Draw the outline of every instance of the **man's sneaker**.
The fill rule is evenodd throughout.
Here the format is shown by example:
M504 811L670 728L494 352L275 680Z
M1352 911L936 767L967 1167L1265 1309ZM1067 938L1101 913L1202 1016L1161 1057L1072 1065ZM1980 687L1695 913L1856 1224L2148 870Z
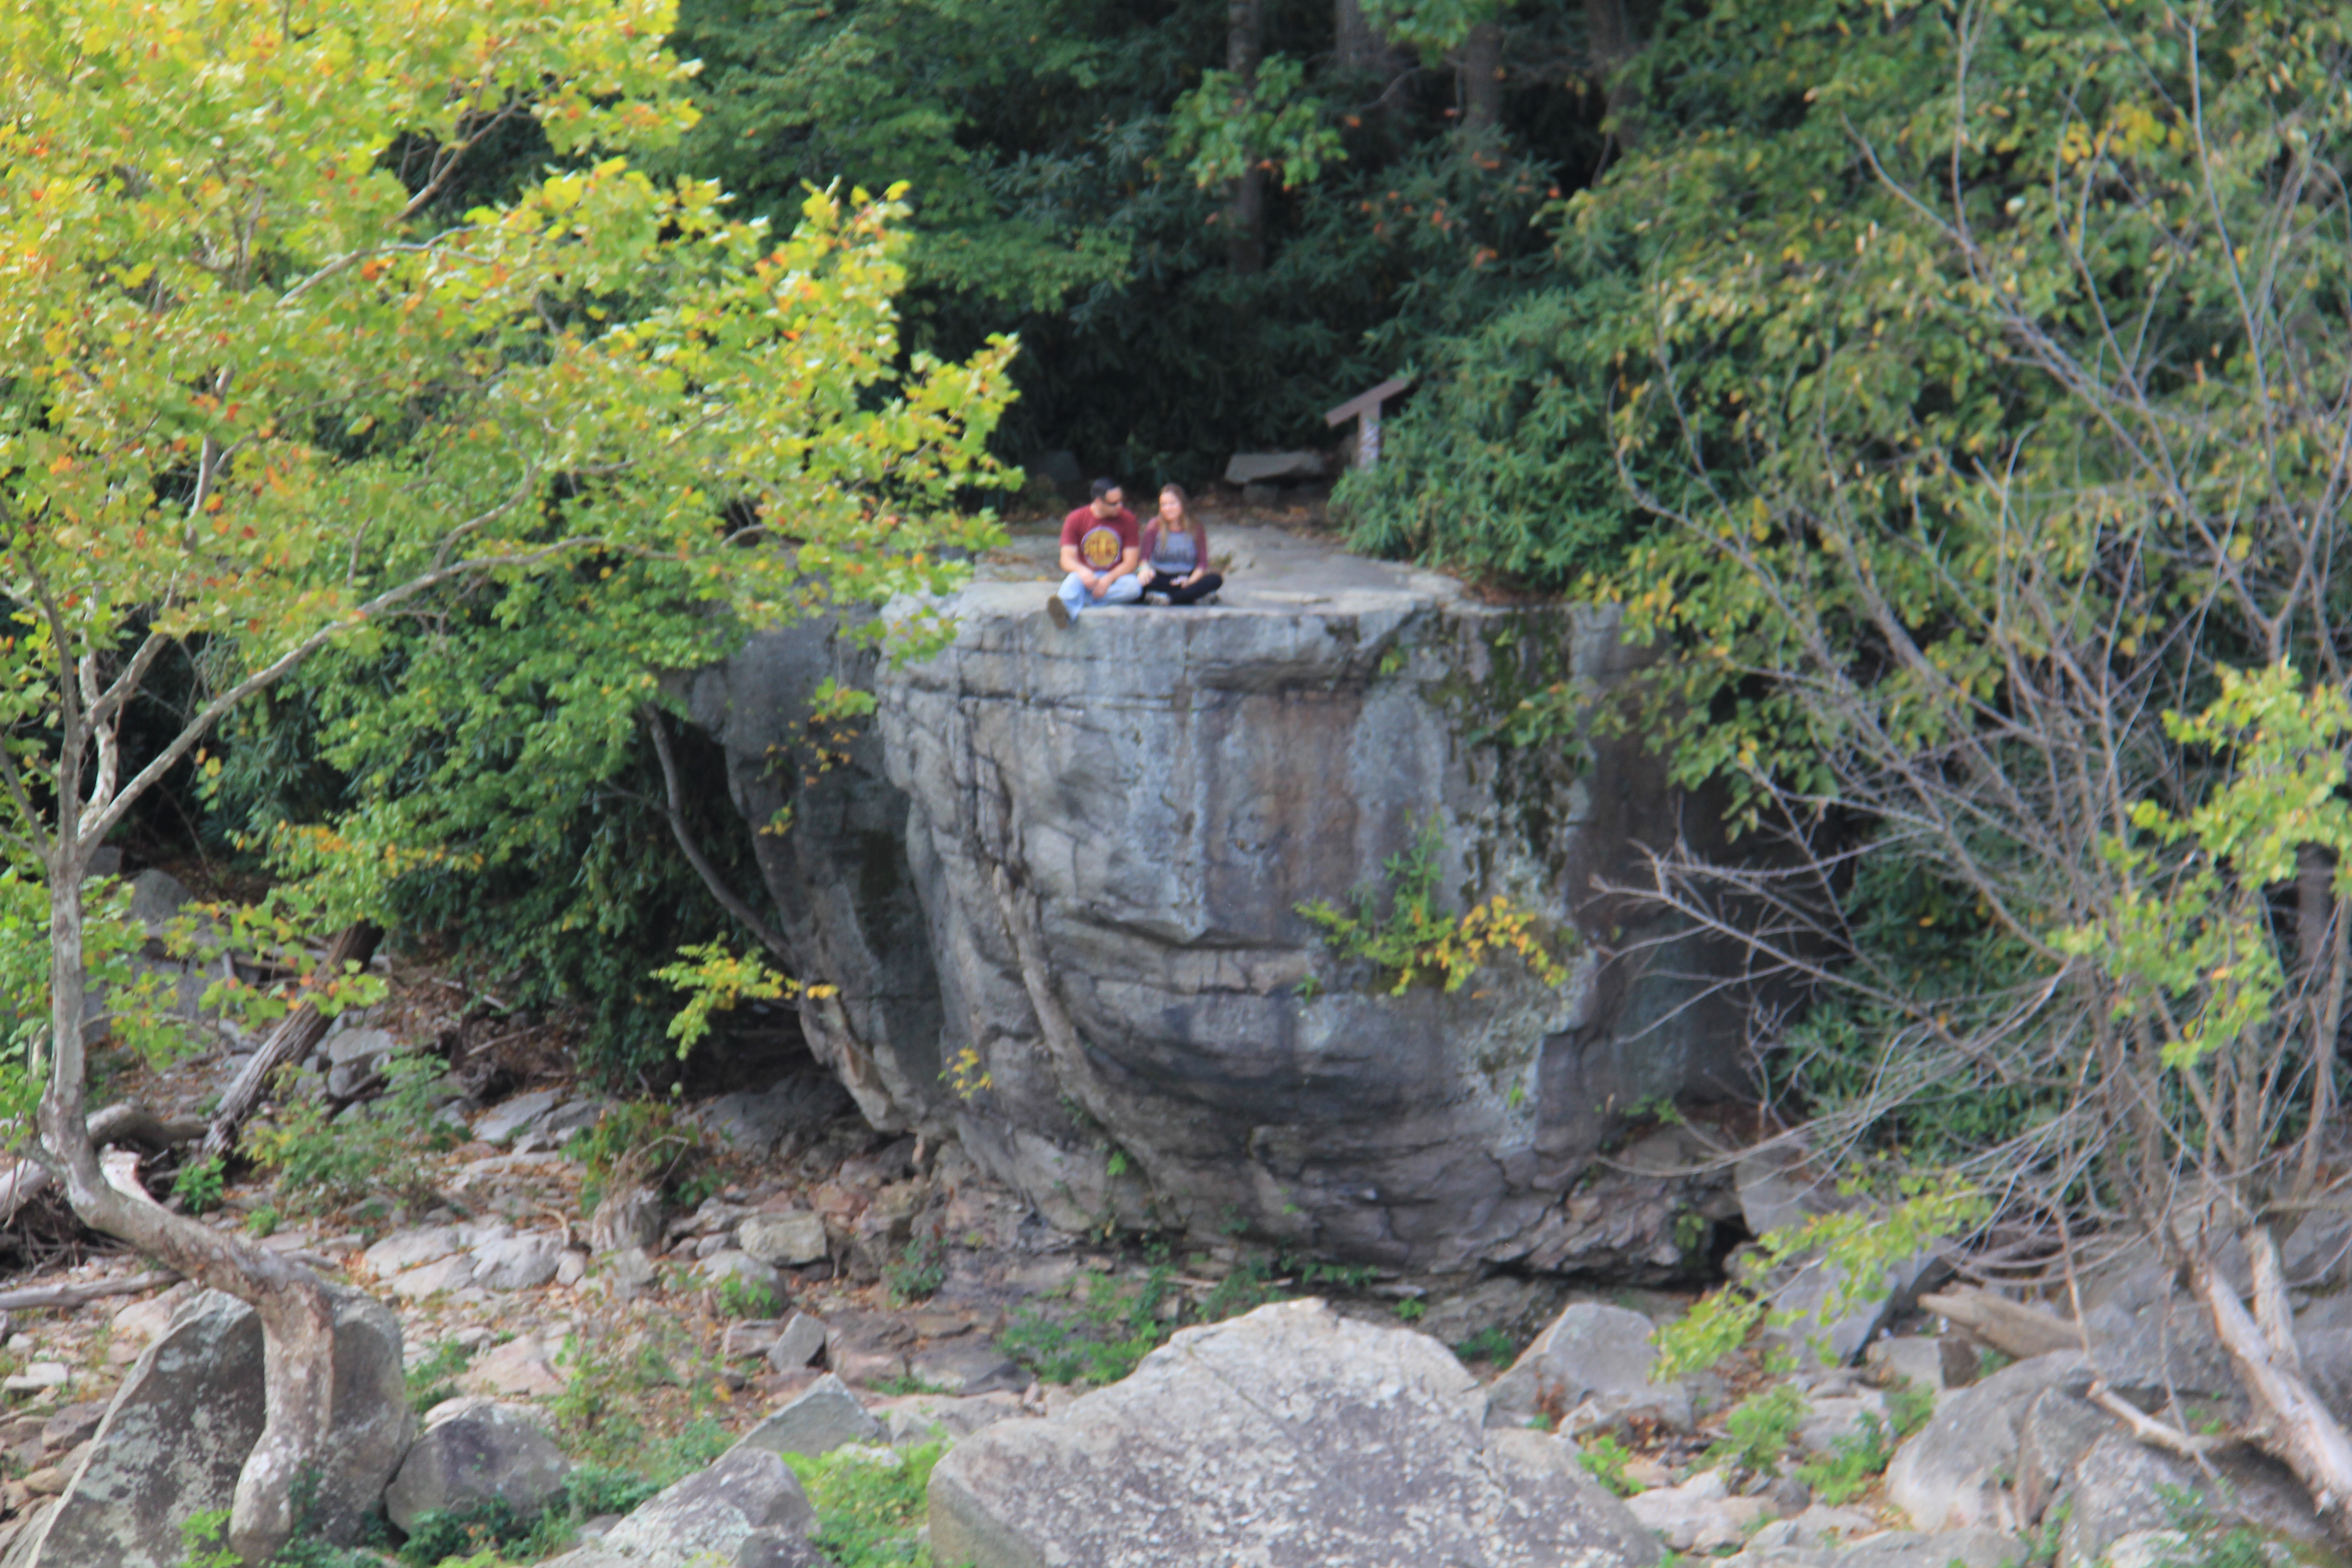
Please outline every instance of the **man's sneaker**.
M1074 623L1074 618L1066 601L1057 594L1049 597L1045 613L1056 626L1065 630L1070 629Z

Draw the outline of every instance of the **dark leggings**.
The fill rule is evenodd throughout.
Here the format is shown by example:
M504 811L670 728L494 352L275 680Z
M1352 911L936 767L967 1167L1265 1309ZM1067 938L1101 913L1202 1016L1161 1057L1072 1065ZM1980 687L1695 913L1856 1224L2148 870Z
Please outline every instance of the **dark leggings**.
M1177 586L1174 576L1157 576L1143 589L1144 596L1164 595L1171 605L1186 605L1193 604L1218 591L1223 582L1220 574L1205 571L1197 581L1187 586Z

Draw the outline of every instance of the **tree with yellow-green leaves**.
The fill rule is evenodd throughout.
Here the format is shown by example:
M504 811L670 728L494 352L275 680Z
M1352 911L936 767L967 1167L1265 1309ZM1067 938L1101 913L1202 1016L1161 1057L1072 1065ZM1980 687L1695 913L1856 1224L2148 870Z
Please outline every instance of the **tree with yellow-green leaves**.
M299 1264L168 1211L146 1196L130 1163L102 1159L87 1133L86 972L138 943L121 902L85 882L93 854L131 809L240 707L322 653L352 654L491 604L488 635L578 614L615 628L563 672L557 733L625 731L660 694L655 672L699 661L720 633L950 581L941 548L985 534L955 510L955 492L992 477L983 445L1009 395L1003 339L962 364L898 361L893 201L812 193L789 237L736 217L715 185L647 180L622 154L673 141L691 121L663 0L424 0L368 5L318 0L36 0L0 34L0 960L30 1005L0 1065L0 1106L83 1220L176 1270L255 1304L267 1335L267 1425L236 1487L230 1543L257 1562L289 1536L295 1484L333 1429L330 1302ZM476 149L527 120L546 138L550 166L508 197L455 213ZM308 838L309 868L360 904L404 847L362 834ZM169 735L125 724L144 687L173 659L193 666L199 695ZM244 1000L261 1013L306 996L331 1008L364 994L359 976L312 973ZM462 712L474 694L457 689L368 710L379 725ZM132 988L109 994L118 1037L154 1038Z

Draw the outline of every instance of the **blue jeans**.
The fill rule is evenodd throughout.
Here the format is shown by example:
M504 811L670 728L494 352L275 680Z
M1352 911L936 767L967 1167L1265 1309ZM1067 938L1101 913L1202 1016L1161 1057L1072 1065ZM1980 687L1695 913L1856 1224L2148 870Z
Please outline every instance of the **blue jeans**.
M1074 619L1085 609L1105 605L1135 603L1141 597L1142 589L1139 575L1132 574L1114 579L1104 593L1098 595L1090 593L1078 574L1074 573L1067 575L1056 593L1067 606Z

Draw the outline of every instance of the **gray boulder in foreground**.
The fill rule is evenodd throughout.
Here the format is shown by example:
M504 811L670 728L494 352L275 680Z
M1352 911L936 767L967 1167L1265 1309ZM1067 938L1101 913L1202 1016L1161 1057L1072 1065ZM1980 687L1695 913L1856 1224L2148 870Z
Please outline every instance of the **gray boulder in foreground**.
M827 1373L784 1403L740 1440L739 1447L762 1449L778 1455L792 1454L816 1457L847 1444L878 1442L885 1431L836 1374Z
M1972 1385L1944 1396L1927 1426L1902 1446L1885 1473L1886 1496L1923 1531L1983 1527L2013 1531L2021 1523L2011 1488L2016 1473L2025 1414L2043 1392L2082 1373L2084 1363L2078 1354L2060 1353L2017 1363Z
M521 1519L535 1517L559 1493L572 1465L528 1412L485 1399L461 1402L443 1418L433 1423L415 1442L384 1495L385 1513L404 1531L413 1532L424 1517L502 1498Z
M819 1568L825 1561L805 1539L815 1524L814 1513L797 1479L775 1453L739 1446L709 1468L674 1484L614 1526L603 1539L554 1560L546 1568Z
M1660 1557L1658 1543L1580 1467L1572 1446L1538 1431L1485 1428L1485 1392L1447 1349L1421 1334L1344 1320L1312 1300L1275 1304L1225 1322L1181 1331L1126 1381L1080 1398L1055 1419L1006 1421L982 1429L950 1450L933 1472L929 1490L930 1544L937 1562L982 1568L1031 1568L1083 1563L1094 1568L1385 1568L1407 1563L1489 1568L1641 1568Z
M198 1512L229 1507L239 1473L264 1425L262 1325L252 1307L216 1291L190 1299L163 1335L144 1352L119 1389L81 1468L58 1503L15 1545L8 1559L13 1568L176 1568L187 1556L181 1526ZM403 1373L400 1324L388 1307L359 1292L330 1287L336 1302L334 1434L314 1503L313 1528L331 1542L352 1542L398 1466L415 1431Z

